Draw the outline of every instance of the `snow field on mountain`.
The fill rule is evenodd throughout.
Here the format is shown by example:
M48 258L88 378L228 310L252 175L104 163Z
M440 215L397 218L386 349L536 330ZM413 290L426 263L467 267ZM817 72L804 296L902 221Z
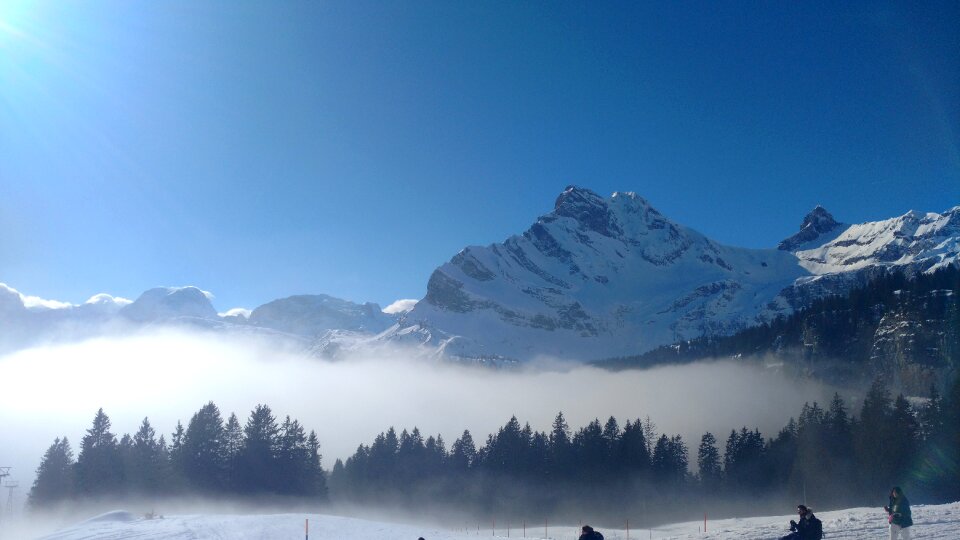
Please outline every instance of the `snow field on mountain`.
M482 523L478 532L472 525L464 530L449 530L430 525L422 527L354 518L315 514L231 515L177 515L156 519L145 519L118 510L47 536L45 540L115 540L137 538L178 540L197 539L227 539L236 540L305 538L304 521L309 518L309 537L313 540L351 539L356 540L414 540L420 536L428 540L462 540L481 537L508 538L506 524L500 522L494 530L491 523ZM788 521L797 517L791 515L710 520L708 515L707 531L703 533L703 521L699 520L662 526L651 529L618 530L595 526L609 540L638 539L718 539L763 540L779 538L788 532ZM817 513L824 525L825 539L888 539L886 516L881 508L855 508ZM960 539L960 502L941 505L917 505L913 507L915 525L911 529L913 539ZM547 532L552 540L576 540L577 526L551 526ZM530 524L526 531L526 538L544 538L543 526ZM519 522L511 525L509 538L524 538Z

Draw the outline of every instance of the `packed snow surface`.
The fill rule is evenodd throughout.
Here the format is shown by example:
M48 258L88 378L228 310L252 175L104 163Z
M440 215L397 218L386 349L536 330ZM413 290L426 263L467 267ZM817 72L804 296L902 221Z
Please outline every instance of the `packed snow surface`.
M480 537L508 538L506 523L499 523L496 530L491 529L492 523L481 524L479 533L474 526L453 530L429 526L424 527L326 515L283 514L265 515L174 515L155 519L137 518L126 512L116 510L46 537L50 540L114 540L135 538L182 539L296 539L305 537L305 521L309 519L309 537L314 540L352 539L357 540L414 540L419 537L429 540L459 540ZM651 529L632 529L628 538L683 539L716 539L737 538L743 540L777 539L788 533L787 524L796 515L708 520L705 534L702 520L667 525ZM824 525L825 537L829 539L877 539L888 538L886 515L881 508L856 508L816 513ZM911 529L913 538L936 539L957 539L960 535L960 502L942 505L917 505L913 507L915 524ZM572 526L551 526L547 532L549 538L557 540L576 539L577 528ZM607 540L620 540L628 537L627 531L604 528L598 525L596 529L603 533ZM544 527L529 525L526 531L526 538L544 538ZM512 523L509 538L520 538L524 535L519 523Z

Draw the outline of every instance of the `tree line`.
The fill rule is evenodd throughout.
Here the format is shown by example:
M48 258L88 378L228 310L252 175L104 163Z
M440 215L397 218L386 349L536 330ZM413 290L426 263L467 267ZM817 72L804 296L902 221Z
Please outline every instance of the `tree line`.
M218 496L276 495L325 499L327 495L326 476L321 464L320 444L314 430L307 434L299 422L288 417L279 424L268 405L257 405L243 426L234 413L224 422L218 407L211 401L194 414L185 429L179 421L168 445L164 434L158 437L148 418L144 419L135 435L125 434L119 438L111 431L111 421L103 409L99 409L81 442L76 460L67 437L57 438L44 454L29 496L29 504L35 508L82 498L111 497L129 495L170 496L188 493Z
M679 435L660 433L651 419L593 421L573 431L562 413L557 414L549 431L537 431L513 417L480 445L467 429L448 447L441 435L425 437L419 430L385 430L345 460L337 460L329 474L321 468L318 438L289 418L278 424L268 406L258 404L243 427L234 414L224 423L216 406L210 402L194 414L185 430L179 422L168 444L145 419L135 435L115 438L107 414L99 410L82 441L76 461L66 438L57 439L44 456L30 495L30 504L38 507L77 498L141 493L153 495L196 493L215 496L283 495L326 499L335 503L400 507L421 513L458 511L468 515L569 518L574 512L612 521L627 516L637 525L687 518L691 508L710 511L711 515L751 515L761 512L780 512L802 500L818 509L879 504L891 485L902 485L916 503L960 500L960 378L953 383L944 397L934 387L929 400L913 403L901 394L895 397L879 378L866 393L856 415L838 394L825 406L809 403L773 437L743 426L724 436L705 433L693 447Z
M768 501L767 511L781 511L806 498L819 508L876 504L894 484L903 486L918 501L953 501L960 497L960 380L952 386L946 399L933 388L930 399L915 406L901 394L894 398L880 378L867 391L857 416L837 393L828 405L808 404L772 438L746 426L731 431L724 440L709 432L691 449L681 436L659 433L650 418L619 423L614 416L571 431L562 413L557 415L549 432L535 431L513 417L479 447L467 430L447 450L440 436L424 438L418 429L398 433L392 428L378 435L370 445L363 444L345 461L337 460L328 479L333 499L359 503L378 502L405 505L411 510L439 507L466 508L476 515L569 515L570 510L617 519L633 514L632 524L681 516L691 506L710 507L721 514L756 513L757 507L743 508L742 500Z

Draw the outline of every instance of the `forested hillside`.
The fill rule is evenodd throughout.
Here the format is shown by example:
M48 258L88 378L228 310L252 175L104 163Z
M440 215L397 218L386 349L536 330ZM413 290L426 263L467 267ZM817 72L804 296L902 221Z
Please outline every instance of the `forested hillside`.
M615 370L711 358L756 357L783 363L791 369L835 383L851 386L865 385L877 375L910 395L926 395L932 384L946 385L956 375L960 366L960 268L951 266L929 274L920 274L910 277L898 272L883 275L844 296L831 296L813 302L808 308L726 337L709 336L658 348L641 355L614 359L596 363Z

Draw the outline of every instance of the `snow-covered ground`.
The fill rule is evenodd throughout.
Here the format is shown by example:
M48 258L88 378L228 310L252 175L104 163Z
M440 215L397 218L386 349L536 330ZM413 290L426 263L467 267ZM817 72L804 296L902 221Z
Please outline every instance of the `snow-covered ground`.
M506 524L499 523L496 530L491 530L491 524L481 525L479 532L474 528L458 531L429 526L425 527L319 514L227 515L174 515L151 519L121 511L108 513L44 537L48 540L114 540L138 538L179 540L196 539L220 539L241 540L264 539L297 539L305 537L305 521L309 519L309 538L315 540L352 539L357 540L416 540L419 536L429 540L462 540L480 537L507 538ZM794 515L710 520L704 533L702 520L647 529L617 530L598 527L607 540L638 539L716 539L765 540L778 538L788 532L786 525ZM880 539L888 537L885 514L881 508L856 508L818 513L824 525L826 539ZM960 539L960 502L943 505L918 505L913 508L916 525L912 528L913 538L934 539ZM549 538L556 540L576 539L576 527L550 527ZM544 538L544 528L531 526L526 531L526 538ZM510 538L524 538L519 522L514 523L509 534Z

